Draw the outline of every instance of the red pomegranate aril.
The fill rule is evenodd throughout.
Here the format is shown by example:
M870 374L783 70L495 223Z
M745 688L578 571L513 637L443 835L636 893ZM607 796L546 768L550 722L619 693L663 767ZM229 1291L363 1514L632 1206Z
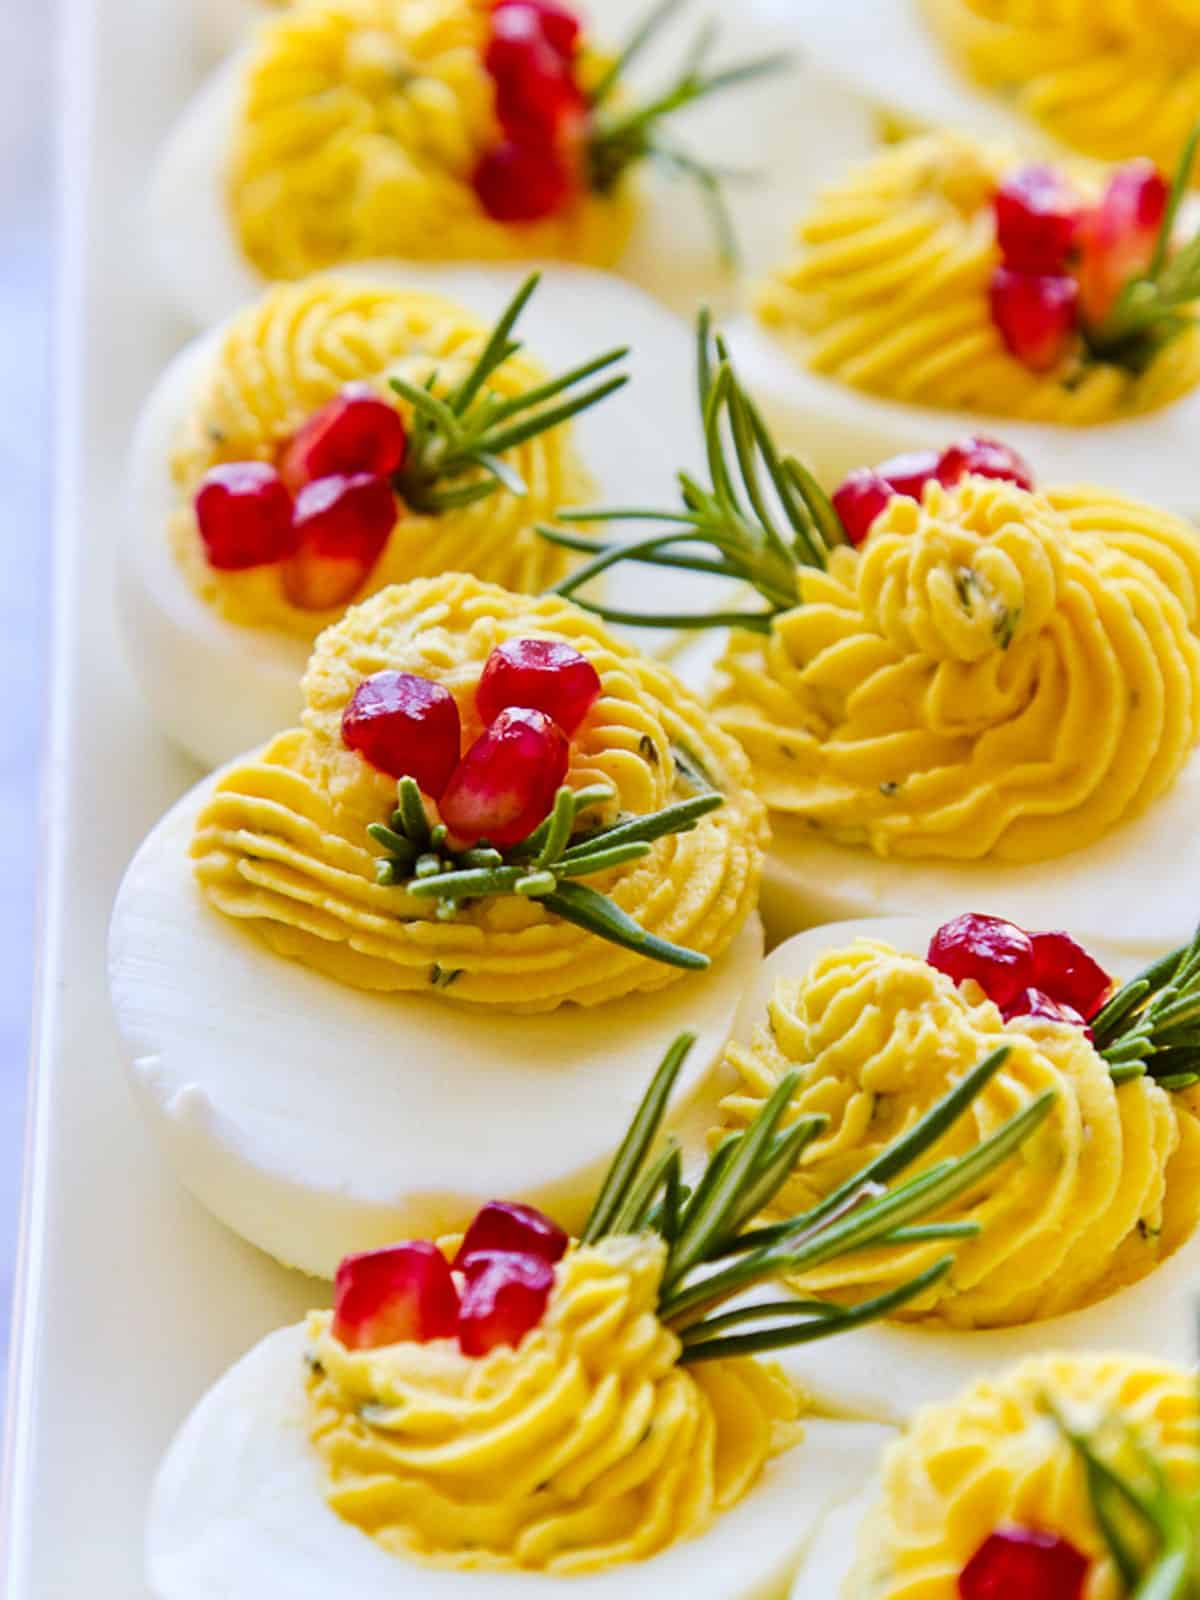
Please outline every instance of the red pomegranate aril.
M1114 987L1114 980L1087 951L1065 932L1053 931L1032 935L1034 958L1034 985L1058 1002L1070 1007L1089 1023L1105 1005Z
M577 185L574 171L558 152L549 146L537 148L507 140L484 152L473 175L474 191L484 212L494 220L509 223L531 223L558 214L569 205L575 194Z
M943 925L934 935L927 954L928 963L960 984L972 978L1001 1009L1033 983L1034 961L1032 940L1022 929L1003 919L975 914L965 914Z
M1088 323L1102 322L1129 281L1145 273L1152 259L1169 198L1169 185L1161 172L1149 160L1137 160L1120 167L1110 180L1100 205L1086 215L1081 230L1081 259L1079 273L1082 312Z
M283 569L285 591L292 602L303 609L322 610L346 603L357 592L382 553L398 517L397 500L387 479L369 474L331 475L306 485L295 502L295 521L300 547Z
M865 541L875 521L894 496L895 490L872 469L864 468L853 471L833 494L832 503L850 543L857 547Z
M370 1349L407 1341L424 1342L456 1335L459 1313L459 1294L447 1261L437 1248L429 1242L413 1242L348 1257L341 1262L336 1276L334 1313L331 1331L348 1349Z
M938 478L946 487L953 486L968 474L1012 482L1028 492L1035 488L1032 468L1016 451L1002 442L979 436L972 436L947 447L939 460Z
M507 1251L484 1251L475 1253L465 1267L465 1281L458 1318L458 1336L463 1353L477 1358L500 1346L517 1347L526 1335L541 1322L555 1280L553 1265L538 1256Z
M994 198L997 240L1005 265L1021 271L1037 273L1057 273L1064 270L1077 239L1084 208L1075 190L1057 168L1029 165L1002 182Z
M309 419L286 446L280 459L280 475L293 494L298 494L309 482L335 475L369 474L386 477L403 466L407 450L407 433L403 419L395 408L376 395L367 384L350 384Z
M599 675L584 655L565 642L537 639L509 640L493 649L483 669L476 697L478 711L485 724L491 724L502 711L511 706L533 707L554 719L564 732L573 735L603 690Z
M1079 287L1075 278L1068 275L1038 275L1001 267L994 271L990 287L991 316L1009 352L1031 370L1040 372L1052 369L1067 356L1076 338L1078 318Z
M535 12L538 16L544 37L553 49L563 58L571 58L578 47L582 31L581 19L570 9L556 0L497 0L493 15L510 9L521 8Z
M473 1257L486 1252L505 1252L532 1256L551 1264L560 1260L566 1251L569 1240L564 1230L535 1208L517 1203L492 1201L481 1208L469 1226L453 1263L454 1268L468 1267Z
M460 758L461 732L459 710L453 697L443 686L411 674L383 670L362 681L355 690L342 718L342 738L347 748L358 751L373 767L393 778L412 777L426 795L440 798Z
M934 451L904 453L874 467L875 473L897 493L919 501L927 484L937 478L940 458Z
M509 707L484 731L462 758L441 798L439 810L455 845L463 847L485 839L495 847L506 848L528 837L549 812L569 766L569 744L566 736L551 718L535 708Z
M514 3L499 8L493 15L492 35L485 53L485 66L494 83L496 94L496 114L502 128L514 143L534 155L581 129L587 107L567 59L549 40L542 16L535 6Z
M216 570L239 571L284 560L296 549L300 539L293 523L293 506L290 494L273 466L263 462L251 461L218 465L205 474L193 503L208 565Z
M1032 1018L1064 1023L1081 1028L1092 1038L1092 1032L1085 1019L1077 1009L1052 997L1036 987L1028 987L1000 1009L1004 1020L1011 1021L1021 1018Z
M990 1534L958 1577L959 1600L1082 1600L1090 1565L1089 1559L1066 1540L1056 1535L1015 1527Z

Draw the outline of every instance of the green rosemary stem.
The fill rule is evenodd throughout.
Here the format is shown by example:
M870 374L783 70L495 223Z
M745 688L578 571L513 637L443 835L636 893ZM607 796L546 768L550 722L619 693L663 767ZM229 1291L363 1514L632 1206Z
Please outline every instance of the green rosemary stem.
M1200 1081L1200 931L1190 943L1157 960L1116 991L1092 1023L1095 1045L1117 1082L1144 1075L1152 1076L1159 1084L1176 1090Z

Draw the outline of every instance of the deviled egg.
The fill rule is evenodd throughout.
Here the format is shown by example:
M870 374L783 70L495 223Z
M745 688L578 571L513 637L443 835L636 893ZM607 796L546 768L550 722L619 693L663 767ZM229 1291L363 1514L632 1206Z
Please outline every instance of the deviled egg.
M606 0L597 19L603 42L595 42L579 11L554 0L310 0L269 18L197 94L162 151L152 183L148 229L166 294L201 325L227 315L271 280L292 279L353 260L561 260L617 269L681 307L728 290L735 249L758 272L786 246L786 223L810 193L816 163L797 154L791 132L798 100L822 121L825 155L856 147L868 117L838 92L798 71L779 41L786 30L739 15L736 54L715 55L711 23L724 20L721 8L700 0L692 32L675 7L653 9L639 0Z

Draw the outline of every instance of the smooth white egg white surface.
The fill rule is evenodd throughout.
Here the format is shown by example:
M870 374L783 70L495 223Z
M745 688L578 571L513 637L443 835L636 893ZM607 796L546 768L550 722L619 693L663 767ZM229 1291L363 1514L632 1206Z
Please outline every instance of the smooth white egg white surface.
M862 1600L857 1592L852 1594L845 1586L855 1558L857 1540L864 1520L872 1511L878 1486L873 1479L866 1489L852 1500L840 1505L826 1517L806 1556L792 1592L791 1600Z
M216 779L205 779L153 830L129 869L116 902L110 936L110 980L116 1020L136 1100L161 1137L182 1181L222 1222L285 1264L331 1279L343 1255L412 1237L434 1237L462 1226L491 1197L528 1201L577 1229L662 1055L681 1030L698 1034L677 1090L674 1117L711 1116L714 1071L762 954L761 928L754 917L708 972L685 976L664 990L583 1010L572 1005L535 1017L457 1006L432 996L376 995L350 988L276 955L261 940L209 906L193 879L188 851L195 820Z
M201 59L206 62L220 60L243 41L249 29L269 13L269 7L261 0L190 0L196 41Z
M779 1359L788 1372L826 1407L837 1413L902 1424L921 1405L951 1399L980 1376L1052 1349L1064 1353L1116 1349L1185 1365L1193 1363L1195 1331L1192 1308L1200 1287L1200 1237L1199 1233L1146 1278L1087 1309L1014 1328L974 1331L941 1330L897 1323L876 1323L825 1341L780 1352ZM822 955L864 938L881 940L906 953L923 956L941 919L925 917L867 919L830 925L798 935L772 951L746 995L735 1029L735 1038L748 1043L754 1023L762 1022L777 979L802 976ZM1122 979L1134 975L1129 958L1107 943L1088 941L1089 950L1106 969ZM1052 925L1076 932L1066 901ZM994 907L958 907L990 913Z
M118 600L130 658L156 719L172 739L208 766L219 764L296 723L301 707L300 681L310 652L306 642L281 631L243 626L227 621L193 591L170 547L167 523L179 496L169 471L172 448L220 351L222 327L201 337L179 354L162 376L142 412L132 448L125 533L118 555ZM695 338L687 325L638 288L611 276L580 268L549 267L517 329L529 352L552 371L564 371L618 345L630 344L630 385L578 418L573 425L580 455L596 481L596 502L613 506L677 504L676 471L697 466L702 452L694 390ZM527 274L524 268L452 268L434 271L388 265L353 268L354 274L448 296L490 322L499 315ZM604 581L608 603L634 610L712 605L719 584L694 574L655 571L648 601L646 568L620 567ZM661 647L664 635L628 630L626 636L652 649Z
M739 13L734 27L725 9L710 3L693 7L630 72L631 89L653 96L674 79L692 36L708 15L725 24L714 62L739 62L778 51L790 53L789 69L705 100L673 119L666 140L733 174L725 188L744 271L754 277L785 253L792 224L807 203L825 166L848 159L869 136L870 114L836 85L805 68L793 30L774 21ZM222 318L263 288L263 280L242 254L231 225L225 195L225 170L233 142L246 49L230 57L208 80L185 109L157 159L148 195L147 238L165 297L200 327ZM690 317L702 299L720 305L731 302L739 276L722 267L712 220L695 185L647 167L641 172L645 190L640 217L618 270ZM607 0L596 10L602 39L619 42L645 16L645 0ZM811 138L797 138L800 127L811 129Z
M305 1329L291 1326L269 1336L217 1383L184 1424L167 1455L153 1491L146 1538L147 1582L156 1600L258 1600L265 1593L301 1600L328 1600L329 1595L354 1595L356 1600L528 1600L532 1596L608 1600L686 1594L690 1600L784 1600L802 1553L828 1510L853 1493L876 1463L887 1433L868 1424L809 1420L804 1441L769 1464L759 1483L701 1537L675 1545L645 1562L567 1579L526 1573L463 1573L435 1570L386 1552L362 1532L339 1519L324 1500L321 1463L308 1441L303 1361Z

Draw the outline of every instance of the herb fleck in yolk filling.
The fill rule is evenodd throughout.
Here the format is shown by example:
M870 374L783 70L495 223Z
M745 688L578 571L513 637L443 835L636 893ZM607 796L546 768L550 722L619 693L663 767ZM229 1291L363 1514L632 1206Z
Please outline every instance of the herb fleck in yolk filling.
M921 502L898 494L881 511L861 549L836 548L826 570L798 569L801 604L775 618L768 633L735 632L720 664L715 718L748 752L759 791L777 818L796 819L847 845L867 846L880 856L1035 861L1081 848L1150 805L1177 777L1200 733L1200 539L1182 520L1098 489L1068 488L1029 493L1009 483L968 477L952 488L928 484Z
M807 974L778 983L766 1023L756 1029L750 1047L731 1045L727 1057L739 1083L723 1103L723 1126L742 1127L791 1068L802 1072L788 1117L824 1114L829 1120L773 1203L773 1216L786 1217L809 1209L905 1132L988 1051L1009 1044L1009 1059L959 1123L929 1152L925 1165L965 1152L1048 1089L1056 1092L1053 1107L1037 1133L979 1188L956 1203L951 1219L977 1222L982 1232L961 1245L949 1276L901 1314L959 1328L1011 1326L1082 1308L1143 1277L1184 1242L1200 1220L1200 1102L1194 1089L1173 1095L1146 1076L1118 1085L1080 1027L1031 1017L1008 1022L972 979L961 986L921 959L900 954L885 944L862 940L822 957ZM934 1241L894 1252L867 1251L800 1279L806 1290L858 1299L922 1269L944 1248Z
M689 832L658 838L644 858L606 873L602 884L611 901L645 930L714 958L727 947L755 907L766 839L765 810L749 788L749 766L735 742L719 731L669 671L641 656L565 600L523 598L464 575L454 574L390 588L350 612L319 639L304 681L304 727L283 734L260 753L224 774L198 821L192 849L200 888L214 907L259 932L275 950L355 987L388 991L441 992L451 999L529 1011L549 1010L567 1001L590 1005L668 984L679 973L554 916L532 899L490 898L467 901L450 921L435 916L431 901L375 880L379 856L365 830L386 819L396 804L396 784L345 744L341 728L346 708L361 682L386 669L412 673L444 687L456 698L468 742L480 727L475 695L484 665L498 644L530 636L566 642L585 655L601 679L601 694L574 735L566 783L574 789L606 783L621 814L642 817L694 792L693 782L712 781L725 801Z
M751 1490L771 1456L799 1441L800 1397L778 1370L748 1358L679 1366L680 1340L657 1319L656 1307L665 1254L661 1241L645 1237L611 1239L572 1250L559 1265L544 1319L514 1348L498 1347L480 1359L466 1356L450 1338L350 1351L331 1334L329 1313L314 1314L309 1323L312 1370L309 1389L311 1437L325 1468L330 1506L393 1553L460 1570L528 1570L568 1576L647 1559L679 1540L694 1538Z

